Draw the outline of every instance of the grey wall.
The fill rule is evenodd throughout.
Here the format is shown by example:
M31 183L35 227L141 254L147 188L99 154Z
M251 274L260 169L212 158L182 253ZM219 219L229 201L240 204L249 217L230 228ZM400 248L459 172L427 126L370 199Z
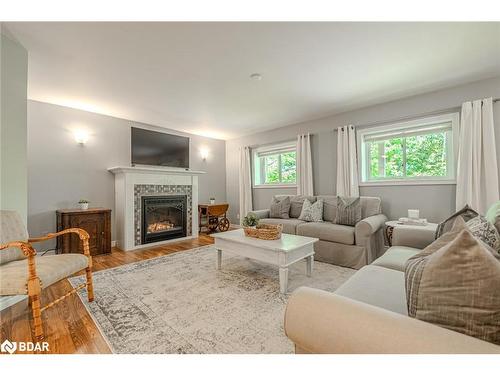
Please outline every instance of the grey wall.
M461 102L488 97L500 98L500 77L497 77L451 88L339 114L327 118L296 124L281 128L255 134L226 142L227 199L230 204L230 220L236 223L239 210L238 165L238 150L240 146L255 146L273 143L295 138L298 134L310 132L312 135L313 172L315 194L335 194L336 184L336 133L332 130L343 125L352 124L357 126L396 121L401 118L411 116L418 117L424 114L451 109L460 110ZM395 185L393 186L361 187L360 191L361 195L382 197L383 203L383 210L390 218L395 219L406 215L408 208L419 208L422 216L431 221L438 222L455 211L455 185L427 185L409 186ZM295 194L296 189L259 188L253 190L254 209L260 209L268 207L271 197L275 194ZM496 140L500 166L500 101L494 104Z
M28 56L27 52L20 44L3 34L2 30L0 47L1 61L1 93L0 150L0 208L15 210L20 213L25 223L27 219L28 196L27 177L27 79Z
M29 193L28 230L32 236L40 235L55 230L55 210L60 208L75 207L79 198L85 198L91 201L91 206L99 206L114 209L114 175L106 170L111 166L130 166L130 130L131 126L189 136L191 140L191 150L190 163L191 169L208 172L199 177L199 201L207 201L212 196L221 201L226 200L225 185L225 141L217 140L178 132L126 120L34 101L28 101L28 159ZM74 129L86 129L90 135L88 142L83 146L77 144L74 139ZM205 147L210 151L206 162L201 159L199 149ZM112 217L113 238L114 240L114 213ZM48 243L43 248L53 247L55 243Z

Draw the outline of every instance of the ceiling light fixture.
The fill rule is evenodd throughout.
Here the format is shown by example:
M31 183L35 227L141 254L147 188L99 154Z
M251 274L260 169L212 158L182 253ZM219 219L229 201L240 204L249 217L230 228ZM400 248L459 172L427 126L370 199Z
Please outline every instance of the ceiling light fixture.
M254 73L250 75L250 78L253 80L258 80L258 81L262 80L262 75L258 73Z

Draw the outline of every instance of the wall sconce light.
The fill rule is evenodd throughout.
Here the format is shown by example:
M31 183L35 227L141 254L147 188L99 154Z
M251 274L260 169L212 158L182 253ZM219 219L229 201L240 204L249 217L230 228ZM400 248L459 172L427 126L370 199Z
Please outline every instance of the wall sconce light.
M77 143L83 146L88 140L89 138L89 136L87 132L82 130L78 130L74 132L74 138Z
M206 160L208 156L209 152L207 148L203 148L201 149L200 150L200 154L203 161L207 161Z

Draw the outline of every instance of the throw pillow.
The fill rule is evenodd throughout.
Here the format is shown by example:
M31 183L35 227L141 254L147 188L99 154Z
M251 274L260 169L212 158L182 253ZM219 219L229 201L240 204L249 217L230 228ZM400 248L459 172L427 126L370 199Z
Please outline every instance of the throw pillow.
M296 196L292 196L291 199L290 217L293 218L299 218L300 214L301 214L303 205L305 200L309 200L312 203L316 202L316 197L311 196L307 196L300 195Z
M474 236L482 241L493 249L500 254L500 235L494 225L488 221L485 217L479 215L466 223L468 228Z
M359 197L342 197L338 196L337 199L337 212L334 224L339 224L343 225L354 226L360 221L362 217L361 212L361 205Z
M290 218L289 213L291 204L290 201L290 197L286 196L288 197L283 197L280 199L274 196L270 207L270 217L273 218L289 219Z
M500 262L494 257L492 252L467 229L463 229L448 243L426 256L410 258L405 267L405 281L409 316L493 343L500 344L500 290Z
M315 203L311 203L308 199L305 199L303 204L302 211L298 219L301 220L311 222L320 222L324 220L322 220L323 214L323 202L321 199L316 201Z
M445 233L450 230L453 225L454 220L460 215L464 220L466 222L479 215L478 213L467 205L449 217L438 225L435 238L437 239Z
M426 247L411 258L409 259L424 257L438 250L450 242L455 239L455 237L463 230L468 228L464 220L461 216L457 216L452 223L452 228Z

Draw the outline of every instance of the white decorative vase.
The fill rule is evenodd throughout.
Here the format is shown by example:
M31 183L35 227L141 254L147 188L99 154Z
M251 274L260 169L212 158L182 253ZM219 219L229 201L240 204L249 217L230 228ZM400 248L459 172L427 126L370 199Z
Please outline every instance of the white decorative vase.
M85 210L87 210L89 206L89 203L79 203L80 209Z
M215 199L210 199L210 203L211 205L215 204Z

